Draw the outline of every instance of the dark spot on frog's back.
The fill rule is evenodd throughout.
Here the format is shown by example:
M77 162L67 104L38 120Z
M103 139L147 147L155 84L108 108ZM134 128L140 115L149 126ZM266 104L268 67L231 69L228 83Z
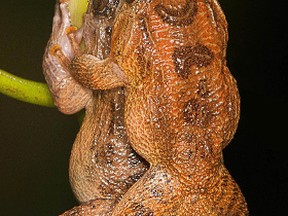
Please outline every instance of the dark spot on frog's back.
M211 112L210 111L207 105L200 100L199 99L195 99L193 98L186 102L185 106L184 104L183 114L185 122L186 122L193 126L197 126L201 128L206 127L210 122L212 118Z
M155 8L155 10L159 16L163 21L172 25L179 26L186 26L192 24L193 21L196 14L198 10L196 2L196 0L187 0L185 6L178 5L177 7L172 7L171 5L165 6L161 4L158 4Z
M184 120L189 123L194 123L197 117L197 113L200 111L200 104L196 99L192 99L188 101L185 105L183 115L184 113Z
M175 70L181 78L186 79L187 79L191 71L191 66L195 66L199 68L209 66L213 58L213 54L209 48L203 45L199 44L194 47L190 46L183 46L175 48L173 55L172 53L172 58L175 66Z

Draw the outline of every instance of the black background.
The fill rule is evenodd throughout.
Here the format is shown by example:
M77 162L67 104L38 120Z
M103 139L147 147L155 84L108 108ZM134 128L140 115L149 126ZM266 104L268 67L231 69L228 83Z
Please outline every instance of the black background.
M224 151L225 163L233 176L240 186L247 200L251 215L284 215L288 203L287 199L288 143L287 139L288 77L288 40L287 10L284 5L285 1L259 0L221 0L220 2L228 20L230 37L227 58L230 69L237 80L242 100L241 109L241 118L237 132L233 141ZM68 166L70 150L79 127L76 117L63 115L55 109L28 104L0 95L0 215L56 215L74 206L76 202L70 189L68 177ZM0 10L0 67L16 75L32 80L44 82L41 66L43 52L50 34L54 5L54 0L12 0L1 2Z

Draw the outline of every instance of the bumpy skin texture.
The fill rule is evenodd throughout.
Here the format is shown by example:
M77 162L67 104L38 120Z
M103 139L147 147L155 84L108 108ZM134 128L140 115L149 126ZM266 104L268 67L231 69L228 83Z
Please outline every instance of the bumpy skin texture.
M77 39L76 44L82 37L85 43L85 52L96 56L100 59L106 58L109 53L110 49L111 30L117 5L112 2L105 10L98 5L90 4L87 13L85 16L83 28L74 34L70 26L69 14L67 8L67 3L56 4L52 33L45 52L43 64L44 74L54 99L56 105L62 113L71 114L83 108L86 110L85 117L72 149L69 170L71 186L76 197L83 205L76 207L63 215L109 215L115 205L132 185L144 174L147 169L148 165L131 147L124 124L124 114L125 92L123 88L119 88L106 91L92 91L77 83L70 75L68 66L76 54L80 54L79 48L74 50L69 41L69 36ZM59 46L62 47L61 51L67 57L59 59Z
M248 215L247 205L239 188L223 164L222 149L228 145L236 130L239 118L239 96L236 83L226 65L226 49L228 37L227 26L224 14L216 0L139 0L126 2L120 6L114 21L111 44L111 52L108 57L103 60L90 54L77 55L69 64L70 75L84 87L95 90L107 90L121 87L125 87L125 116L124 121L129 139L134 150L150 163L150 168L124 195L115 208L109 210L108 215L219 215ZM69 57L59 53L58 58L62 63L67 62ZM78 49L71 39L74 51ZM86 212L81 215L94 215Z

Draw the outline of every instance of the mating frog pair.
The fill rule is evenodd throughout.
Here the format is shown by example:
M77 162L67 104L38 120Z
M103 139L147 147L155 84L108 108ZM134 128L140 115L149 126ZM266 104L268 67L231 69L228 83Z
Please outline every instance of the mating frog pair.
M79 30L71 26L68 8L68 1L63 0L56 4L52 33L45 52L43 66L45 76L57 107L64 113L71 114L85 108L86 114L72 150L70 164L70 181L76 197L83 204L64 213L63 215L140 215L184 215L248 215L247 205L239 188L223 164L222 151L232 139L238 125L240 101L236 83L226 65L226 51L228 36L226 20L217 0L144 0L126 1L122 0L90 1L83 25Z

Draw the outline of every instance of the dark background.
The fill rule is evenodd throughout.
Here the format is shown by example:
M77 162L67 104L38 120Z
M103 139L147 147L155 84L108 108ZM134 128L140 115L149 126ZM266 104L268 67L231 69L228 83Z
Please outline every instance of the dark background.
M284 1L260 0L219 0L229 21L230 38L227 58L229 67L237 80L242 99L240 120L239 127L234 139L224 152L226 166L240 186L247 200L251 215L283 215L286 210L288 203L287 199L288 143L287 139L288 81L288 36L287 13ZM62 115L55 109L28 104L0 95L0 215L56 215L72 207L76 202L70 189L68 177L68 166L70 150L79 127L76 117ZM25 78L44 82L41 66L43 52L50 34L51 24L54 7L54 0L12 0L2 2L0 8L0 68Z

